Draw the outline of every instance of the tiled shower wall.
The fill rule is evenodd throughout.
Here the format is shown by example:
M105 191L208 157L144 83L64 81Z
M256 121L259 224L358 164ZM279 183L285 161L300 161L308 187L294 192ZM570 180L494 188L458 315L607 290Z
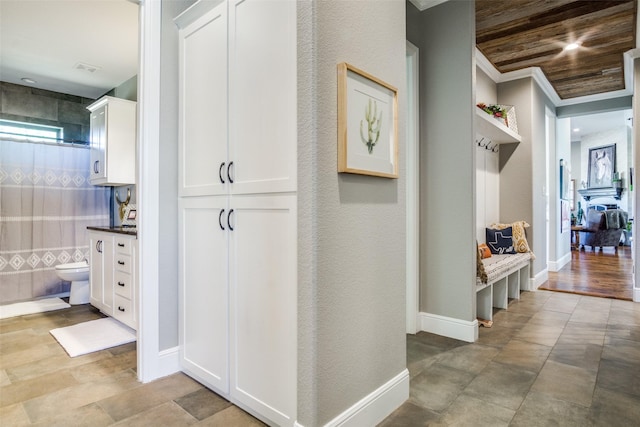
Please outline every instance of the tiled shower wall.
M90 121L89 111L85 108L95 100L77 96L64 94L0 81L0 119L11 120L44 125L64 127L64 139L80 142L85 142L89 141Z

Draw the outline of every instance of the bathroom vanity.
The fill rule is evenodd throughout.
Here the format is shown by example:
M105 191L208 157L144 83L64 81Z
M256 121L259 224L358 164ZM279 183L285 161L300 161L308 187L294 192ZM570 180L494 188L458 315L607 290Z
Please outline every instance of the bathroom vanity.
M137 295L136 272L137 233L135 227L87 227L90 240L91 253L90 266L90 303L105 314L118 320L130 327L137 330Z

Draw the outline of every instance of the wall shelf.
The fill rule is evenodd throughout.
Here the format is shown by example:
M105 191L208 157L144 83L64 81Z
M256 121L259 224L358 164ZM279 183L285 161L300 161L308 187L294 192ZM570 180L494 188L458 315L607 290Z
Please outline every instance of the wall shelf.
M488 139L497 144L521 142L521 136L496 119L479 108L476 108L476 134Z

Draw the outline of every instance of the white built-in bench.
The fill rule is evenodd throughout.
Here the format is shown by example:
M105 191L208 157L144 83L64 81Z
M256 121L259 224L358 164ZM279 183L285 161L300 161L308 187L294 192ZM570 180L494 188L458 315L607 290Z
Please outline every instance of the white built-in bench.
M516 253L518 254L500 255L493 255L488 258L482 259L483 265L488 278L487 283L482 283L478 277L476 284L477 306L477 318L491 321L493 314L493 308L507 309L508 305L509 299L519 299L521 290L528 289L528 284L530 273L530 269L531 253Z

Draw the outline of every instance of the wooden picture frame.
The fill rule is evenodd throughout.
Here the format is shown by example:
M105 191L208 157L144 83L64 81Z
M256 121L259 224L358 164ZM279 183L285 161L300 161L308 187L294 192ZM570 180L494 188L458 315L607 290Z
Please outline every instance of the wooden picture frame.
M367 175L390 178L398 178L398 112L397 89L391 85L347 63L341 63L337 65L338 77L338 172Z
M588 188L604 188L613 187L613 180L616 167L616 144L611 145L592 148L590 147L588 157Z

